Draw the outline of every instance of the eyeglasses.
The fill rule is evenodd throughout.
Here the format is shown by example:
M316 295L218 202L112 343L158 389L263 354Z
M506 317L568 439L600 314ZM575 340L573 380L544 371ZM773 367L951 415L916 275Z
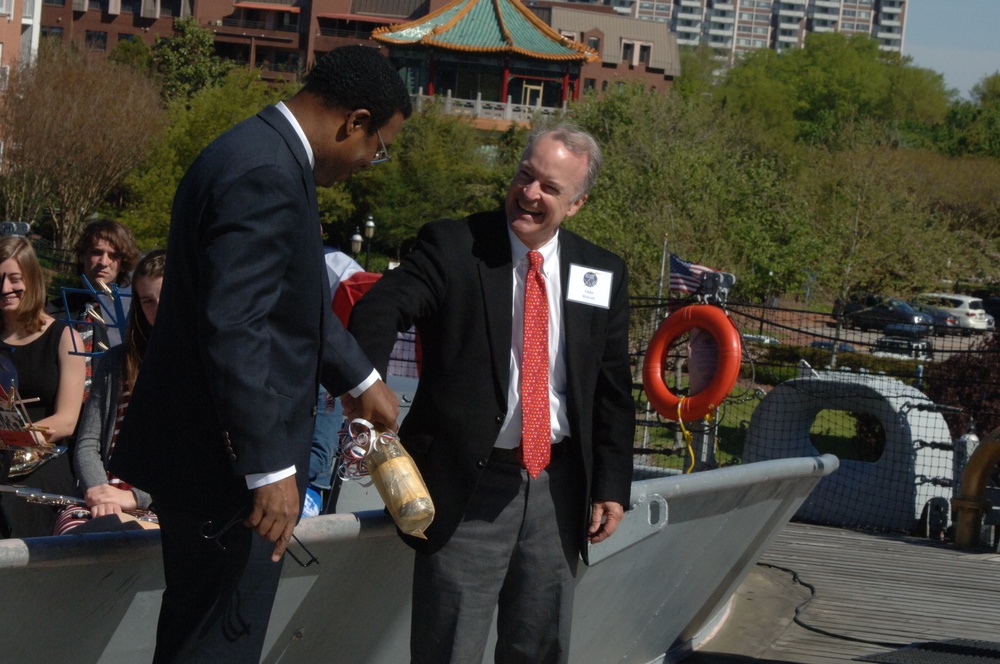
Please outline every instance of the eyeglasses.
M372 165L381 164L389 161L390 157L379 130L376 130L380 146L370 163Z

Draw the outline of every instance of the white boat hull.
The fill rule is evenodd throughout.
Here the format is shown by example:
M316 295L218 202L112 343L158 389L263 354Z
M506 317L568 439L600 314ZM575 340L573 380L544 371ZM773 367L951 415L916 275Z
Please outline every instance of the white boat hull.
M592 565L581 570L575 605L571 662L675 662L720 622L733 592L820 479L837 469L837 458L827 455L743 465L689 475L675 475L634 482L631 508L615 536L591 549ZM0 595L6 599L4 661L41 664L151 662L160 594L163 586L158 532L141 531L0 541ZM295 532L321 563L305 568L286 560L261 662L303 663L330 662L385 664L408 661L412 552L399 540L389 518L379 510L317 517L303 521Z

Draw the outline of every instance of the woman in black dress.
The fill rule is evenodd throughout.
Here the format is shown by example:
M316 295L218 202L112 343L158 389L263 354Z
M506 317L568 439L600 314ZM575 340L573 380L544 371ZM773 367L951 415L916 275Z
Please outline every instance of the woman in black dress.
M37 398L36 402L25 404L30 420L43 431L33 434L50 443L69 442L76 426L83 398L85 375L84 356L75 353L83 348L79 333L45 313L45 281L36 255L30 243L22 237L0 237L0 354L8 357L17 370L19 395L25 400ZM30 503L6 493L0 498L0 536L20 538L51 535L58 507ZM76 491L68 453L46 462L25 476L13 478L16 483L51 493L72 494ZM12 455L5 452L5 459L8 463Z

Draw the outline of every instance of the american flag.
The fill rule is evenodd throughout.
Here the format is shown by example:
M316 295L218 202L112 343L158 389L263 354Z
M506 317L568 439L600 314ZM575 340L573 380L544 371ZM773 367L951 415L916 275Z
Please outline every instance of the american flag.
M714 269L702 265L685 261L673 254L669 254L670 264L669 289L689 293L697 293L701 288L701 275L706 272L714 272Z

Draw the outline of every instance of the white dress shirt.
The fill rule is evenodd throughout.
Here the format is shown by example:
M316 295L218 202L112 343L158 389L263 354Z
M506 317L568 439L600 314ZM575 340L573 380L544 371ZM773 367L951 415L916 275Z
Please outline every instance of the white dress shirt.
M551 443L557 443L570 434L569 424L566 408L566 352L562 318L562 292L560 274L560 253L557 230L556 235L538 250L543 256L542 272L545 281L549 315L548 338L549 364L549 402L552 431ZM495 445L495 447L512 449L520 447L523 415L520 400L520 370L522 361L525 282L528 266L527 256L529 249L522 243L508 226L512 255L512 297L510 372L507 403L508 409Z

